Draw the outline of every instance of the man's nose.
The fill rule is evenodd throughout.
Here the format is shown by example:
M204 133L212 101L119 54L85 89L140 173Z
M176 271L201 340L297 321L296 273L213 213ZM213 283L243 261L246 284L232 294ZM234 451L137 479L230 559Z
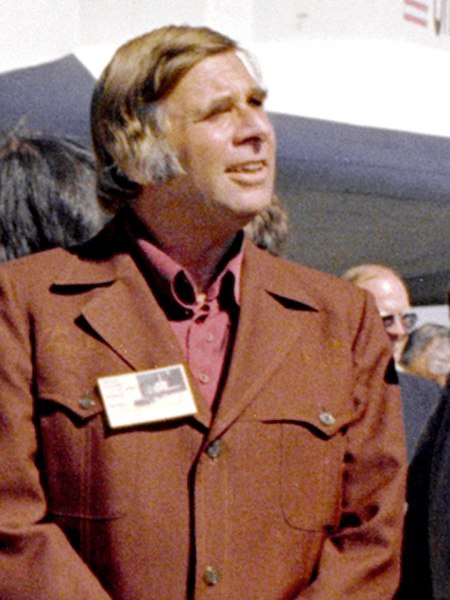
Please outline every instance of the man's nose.
M239 109L237 114L236 133L236 143L251 143L255 145L258 151L262 143L274 137L274 132L267 114L260 108L258 109L251 106L246 106Z
M396 336L401 336L409 334L405 326L402 321L401 317L397 315L395 315L394 320L390 328L389 329L389 333Z

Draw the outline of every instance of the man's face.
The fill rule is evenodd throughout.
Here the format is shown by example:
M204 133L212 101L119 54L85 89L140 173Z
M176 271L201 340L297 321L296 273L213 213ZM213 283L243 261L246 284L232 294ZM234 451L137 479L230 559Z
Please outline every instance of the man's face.
M405 315L411 315L411 308L407 291L401 281L389 274L377 276L362 282L358 286L365 289L373 294L380 316L385 319L386 327L387 332L391 341L395 362L398 363L400 359L408 338L410 330L405 324Z
M186 210L190 207L207 222L220 223L227 219L238 221L242 225L270 203L273 192L275 164L275 141L273 129L263 108L264 92L254 79L240 58L234 52L226 52L205 59L193 67L180 81L164 102L164 106L168 119L167 140L176 153L185 174L174 178L168 184L172 193L182 200Z

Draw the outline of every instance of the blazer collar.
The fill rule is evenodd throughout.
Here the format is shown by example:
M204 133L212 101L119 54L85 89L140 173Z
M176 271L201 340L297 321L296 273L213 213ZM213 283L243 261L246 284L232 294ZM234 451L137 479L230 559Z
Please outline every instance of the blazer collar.
M287 261L283 261L267 252L256 248L254 244L246 239L245 244L245 270L247 279L257 282L267 293L277 299L288 307L309 310L320 310L320 301L312 290L308 288L301 272L310 270L297 264L294 269L287 268Z
M93 239L82 246L73 249L64 269L59 273L54 282L57 285L89 285L110 283L119 278L135 263L131 255L135 252L127 230L132 217L126 213L120 213ZM257 281L267 292L275 297L296 303L310 309L319 309L320 303L316 297L304 286L301 278L284 268L280 269L280 263L279 259L257 248L249 240L244 240L244 266L248 279Z
M111 283L121 277L129 268L134 261L131 256L132 248L126 230L126 225L118 215L101 231L91 240L82 245L69 250L69 256L64 266L53 281L55 286L90 286Z

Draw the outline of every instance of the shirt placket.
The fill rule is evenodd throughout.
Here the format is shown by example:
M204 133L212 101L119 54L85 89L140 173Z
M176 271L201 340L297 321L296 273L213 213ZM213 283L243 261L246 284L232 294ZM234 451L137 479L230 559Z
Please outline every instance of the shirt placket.
M229 333L229 326L227 314L219 310L218 301L215 299L199 308L195 313L188 328L187 343L187 357L188 363L203 393L209 404L213 402L219 382L227 345L227 341ZM207 348L206 352L198 352L197 348Z

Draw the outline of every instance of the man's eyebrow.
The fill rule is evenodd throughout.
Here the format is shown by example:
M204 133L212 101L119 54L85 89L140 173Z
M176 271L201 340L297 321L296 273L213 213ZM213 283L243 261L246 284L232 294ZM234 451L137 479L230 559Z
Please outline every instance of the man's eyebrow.
M220 111L228 108L232 105L234 101L232 95L225 95L214 99L209 102L207 106L205 106L203 111L202 111L204 115L210 115Z
M215 114L232 106L234 102L234 98L232 94L226 94L222 96L214 99L202 110L199 110L198 118L204 118ZM255 86L250 89L246 95L247 101L255 99L262 102L267 98L267 90L260 86Z

